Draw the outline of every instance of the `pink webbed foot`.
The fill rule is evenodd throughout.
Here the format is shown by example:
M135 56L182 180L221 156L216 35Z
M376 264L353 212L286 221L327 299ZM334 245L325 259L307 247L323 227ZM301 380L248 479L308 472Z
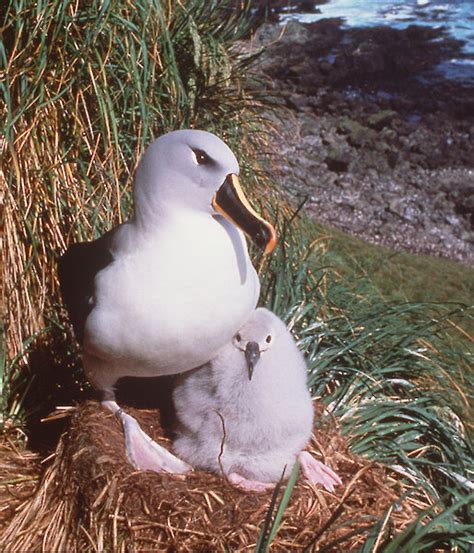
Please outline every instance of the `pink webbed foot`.
M227 476L229 482L235 487L244 491L260 492L264 492L274 488L275 484L266 482L262 482L248 479L242 476L237 473L233 472Z
M158 473L163 472L175 474L182 474L192 470L191 466L175 456L166 449L158 444L142 430L136 419L122 411L115 401L105 401L101 403L116 415L122 422L125 437L126 453L128 460L133 467L139 470L150 470Z
M334 491L334 486L342 484L340 477L331 469L319 461L313 458L309 452L300 452L299 459L303 473L308 482L312 484L321 484L328 491Z

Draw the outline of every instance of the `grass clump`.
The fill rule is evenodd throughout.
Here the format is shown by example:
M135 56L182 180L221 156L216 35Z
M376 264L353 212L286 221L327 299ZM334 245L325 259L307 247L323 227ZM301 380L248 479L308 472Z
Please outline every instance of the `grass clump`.
M361 280L371 284L374 292L378 291L382 298L389 301L430 302L452 302L468 305L472 304L474 296L474 269L446 259L424 255L419 255L404 251L394 251L387 248L370 244L356 237L347 235L336 229L313 223L311 233L324 236L328 243L328 253L325 260L346 280L356 283ZM470 325L470 333L474 333L474 325Z
M325 239L312 239L306 234L307 221L303 219L284 235L284 245L271 260L266 272L266 302L292 326L309 363L309 383L315 395L323 399L331 412L340 420L354 452L387 465L397 472L410 488L413 499L419 503L419 519L394 538L390 531L390 512L386 521L374 526L374 539L368 536L364 551L370 551L369 543L383 544L390 552L403 544L410 544L410 551L420 551L433 546L464 551L468 542L467 536L474 531L470 510L473 498L472 408L474 393L474 352L467 328L473 323L474 307L454 302L437 303L384 300L379 288L369 277L359 274L356 280L339 276L328 262L334 259Z

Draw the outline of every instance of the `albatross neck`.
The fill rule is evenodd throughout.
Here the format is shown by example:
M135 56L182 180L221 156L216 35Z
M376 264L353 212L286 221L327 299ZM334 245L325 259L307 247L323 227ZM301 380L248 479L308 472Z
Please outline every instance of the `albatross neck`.
M162 206L158 209L151 209L148 207L144 209L136 209L132 222L138 232L146 234L161 232L166 232L166 228L171 228L177 225L181 225L190 226L196 224L202 225L207 222L212 225L214 213L210 205L207 209L199 209L186 205L175 203L176 204L167 203L166 206Z

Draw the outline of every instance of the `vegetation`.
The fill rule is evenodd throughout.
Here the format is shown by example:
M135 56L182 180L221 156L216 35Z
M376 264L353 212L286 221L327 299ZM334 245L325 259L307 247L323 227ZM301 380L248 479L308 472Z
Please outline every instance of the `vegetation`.
M474 297L474 269L445 259L423 255L416 255L409 252L393 251L383 247L373 245L337 230L313 223L310 233L321 237L326 240L328 249L326 259L333 269L337 271L343 279L357 283L362 280L370 281L376 293L377 289L384 300L391 301L430 302L457 302L467 305L471 304Z
M2 281L5 301L5 353L2 357L0 422L22 422L31 404L51 398L57 404L80 393L81 386L70 378L61 389L45 389L45 381L57 382L77 364L70 331L59 303L55 259L71 241L91 239L126 218L130 208L130 188L136 162L152 137L179 127L203 127L224 137L242 162L245 182L258 198L266 185L266 173L254 163L266 155L268 125L264 119L265 92L248 69L252 60L239 53L238 41L250 31L248 14L229 9L226 1L130 0L75 2L64 0L37 2L11 0L1 22L0 61L2 177L5 183ZM472 502L472 405L473 393L472 310L473 270L440 260L389 252L309 222L301 212L293 215L281 205L271 213L276 197L267 197L261 202L280 223L281 245L269 259L256 259L262 281L262 300L292 326L308 359L310 386L342 423L355 452L394 467L411 486L412 493L427 509L400 535L392 536L388 517L375 523L363 550L412 551L440 549L467 551L474 529L468 512ZM292 489L289 485L280 504L275 493L273 526L270 512L262 528L258 548L265 551L274 537ZM32 380L37 371L53 371L48 378Z
M474 371L472 339L465 329L473 324L474 308L459 302L415 302L383 300L378 281L360 272L348 279L351 259L346 256L342 265L344 278L339 277L330 266L321 264L337 254L325 251L325 240L314 240L312 249L306 234L307 220L282 230L285 246L272 258L266 272L265 301L293 327L309 365L309 384L316 396L323 398L330 411L338 417L351 441L353 451L392 467L412 483L412 494L430 505L418 521L393 539L382 520L374 526L374 537L368 539L365 551L378 540L390 552L410 543L409 551L431 550L433 546L456 550L467 550L472 541L472 503L474 499L472 447L472 416ZM366 245L363 251L374 250L379 256L382 250ZM428 529L421 525L430 519Z

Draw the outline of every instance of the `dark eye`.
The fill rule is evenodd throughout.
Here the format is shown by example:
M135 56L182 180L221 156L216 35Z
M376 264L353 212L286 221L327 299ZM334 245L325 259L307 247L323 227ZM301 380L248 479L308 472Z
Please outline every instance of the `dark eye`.
M272 339L271 335L268 335L266 338L266 342L269 343L270 343Z
M236 341L239 342L241 341L241 337L240 334L237 334L236 337Z
M199 149L194 149L193 151L196 161L197 165L208 165L212 163L212 160L203 150Z

